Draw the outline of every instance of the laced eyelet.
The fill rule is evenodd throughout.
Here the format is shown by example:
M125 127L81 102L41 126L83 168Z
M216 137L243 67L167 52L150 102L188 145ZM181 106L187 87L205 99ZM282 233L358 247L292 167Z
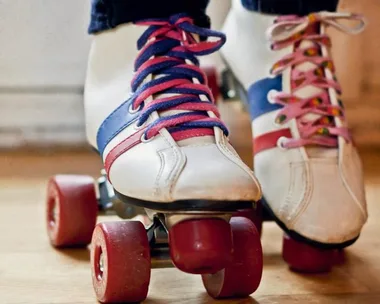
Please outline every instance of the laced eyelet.
M145 124L141 124L139 127L138 122L139 124L138 120L134 125L134 129L138 131L139 130L143 129L145 126Z
M267 98L268 102L272 104L276 104L275 98L279 93L280 92L274 89L271 89L267 94Z
M283 127L282 124L279 123L275 120L274 119L273 124L276 128L282 128Z
M289 138L283 136L281 137L277 140L277 147L283 150L284 150L288 149L284 146L289 139Z
M140 111L141 107L137 108L138 109L133 109L133 103L129 106L128 111L130 114L134 114Z
M140 139L142 143L147 143L153 140L154 137L152 136L151 138L147 139L145 135L145 132L144 132L141 137Z

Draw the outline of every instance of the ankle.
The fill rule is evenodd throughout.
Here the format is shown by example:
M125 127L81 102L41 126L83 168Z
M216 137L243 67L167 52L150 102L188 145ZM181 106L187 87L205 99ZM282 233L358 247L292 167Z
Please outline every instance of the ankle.
M230 11L227 17L222 30L228 37L226 44L221 51L223 59L227 65L232 71L242 85L247 90L251 84L263 78L270 76L271 65L283 57L286 51L273 52L270 48L270 44L266 35L267 28L272 25L276 17L273 15L266 15L250 11L244 8L239 0L234 0Z

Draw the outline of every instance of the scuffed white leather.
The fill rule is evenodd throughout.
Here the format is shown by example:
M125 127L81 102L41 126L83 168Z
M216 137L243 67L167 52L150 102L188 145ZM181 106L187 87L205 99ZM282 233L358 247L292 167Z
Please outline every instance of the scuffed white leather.
M355 179L354 184L348 184L343 180L339 166L333 159L313 159L308 162L303 164L307 177L303 180L305 185L305 190L302 201L292 219L288 221L288 227L311 239L324 243L341 243L353 239L359 235L361 228L366 221L367 214L361 205L365 200L365 196L356 197L352 192L352 188L355 184L363 182Z
M111 168L108 176L114 188L124 195L139 199L157 202L168 203L183 199L204 199L230 201L235 200L246 200L251 201L258 200L261 196L261 189L251 170L243 163L220 130L215 128L215 137L202 137L189 139L177 143L164 128L160 133L150 141L141 143L127 151L115 160ZM98 129L105 118L116 108L127 99L130 93L130 81L133 75L133 62L137 54L136 49L136 42L143 29L130 25L124 25L112 30L95 35L89 59L85 91L85 103L87 134L90 143L96 148L96 137ZM129 126L115 137L107 146L103 156L103 161L112 149L127 137L136 132L135 124ZM151 115L150 120L156 119L160 115L156 112Z
M217 145L213 144L206 144L204 145L193 145L181 148L186 158L186 166L180 176L173 190L173 196L179 199L189 199L193 197L208 199L213 199L216 197L222 197L226 200L257 200L261 197L258 185L251 173L235 163L237 162L232 160L225 155ZM231 154L230 157L237 158Z
M258 153L255 157L255 172L262 185L264 197L274 213L287 227L310 239L323 243L342 243L357 237L367 218L367 213L361 169L359 169L360 160L355 151L356 155L340 164L333 158L302 160L302 156L298 149L285 150L277 148Z

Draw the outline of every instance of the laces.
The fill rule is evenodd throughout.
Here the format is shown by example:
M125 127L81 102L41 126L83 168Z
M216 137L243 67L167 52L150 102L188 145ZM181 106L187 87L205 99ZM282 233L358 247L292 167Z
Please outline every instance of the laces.
M141 111L137 125L142 128L152 113L156 112L163 114L147 125L144 134L144 139L148 140L156 135L164 128L170 132L175 140L181 140L187 138L214 134L214 127L219 127L228 137L228 130L220 119L220 115L217 109L213 95L207 84L207 78L205 74L200 68L197 56L210 54L216 51L224 44L226 39L224 34L194 25L192 19L185 15L181 14L172 16L169 20L154 19L138 22L137 25L149 25L147 29L138 40L138 46L139 54L134 63L135 74L131 83L132 93L132 106L131 111ZM200 37L199 41L195 38L195 34ZM211 37L216 41L207 41Z
M305 17L291 16L278 17L273 25L268 30L268 34L272 43L270 48L277 50L293 45L295 50L274 64L270 72L274 75L279 75L290 66L291 90L290 94L282 92L270 96L271 102L285 106L276 117L276 123L283 124L292 119L296 120L300 138L283 140L282 147L291 148L309 145L317 145L327 147L337 147L339 136L343 137L347 142L351 142L351 136L344 122L344 111L342 102L338 99L337 101L330 100L329 90L334 90L339 97L341 93L341 87L336 78L334 65L331 58L322 47L331 47L331 39L321 29L322 25L331 26L349 34L358 34L364 29L365 22L363 17L355 14L320 12ZM297 95L298 91L308 86L320 89L306 98L302 98ZM350 27L340 24L340 20L357 21L357 25ZM312 68L302 69L298 68L307 62Z

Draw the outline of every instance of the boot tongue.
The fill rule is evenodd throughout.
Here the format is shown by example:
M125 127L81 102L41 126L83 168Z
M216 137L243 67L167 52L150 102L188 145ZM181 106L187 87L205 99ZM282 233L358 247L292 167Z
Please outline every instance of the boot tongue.
M202 136L192 137L185 139L177 141L178 146L185 146L202 143L215 143L215 139L214 136L208 136L210 135L206 136ZM159 118L160 117L166 117L180 113L193 112L189 110L167 110L165 111L158 111ZM155 99L167 97L178 96L181 94L156 94L154 97ZM206 96L200 95L201 100L207 100ZM153 77L157 79L166 75L159 75Z
M185 146L202 143L202 144L207 143L215 143L215 136L211 136L207 135L209 136L202 136L192 137L185 139L177 141L178 146ZM160 118L161 117L166 117L177 114L181 113L192 112L191 110L167 110L163 111L159 111L157 112ZM150 102L155 99L170 97L175 96L180 96L180 94L176 94L172 93L169 94L165 93L161 93L159 94L155 94L151 100L150 101ZM152 75L152 79L157 79L166 76L170 75L168 74L160 74L158 75ZM206 101L208 100L206 96L202 95L200 95L200 99ZM190 60L186 60L186 63L190 65L194 65ZM192 79L194 83L199 83L197 79L194 78ZM200 38L196 35L192 35L198 40ZM146 103L149 104L149 101Z
M306 146L305 149L307 153L310 158L333 158L338 156L338 148L330 148L319 146L313 145L315 146ZM308 85L301 88L294 92L294 95L301 98L309 98L321 93L325 90L312 85ZM306 62L301 64L294 67L299 71L304 72L315 69L318 66L310 62ZM304 40L299 44L298 48L305 49L317 46L313 41ZM313 121L322 116L316 114L307 114L302 117L302 121ZM316 25L316 28L310 28L311 33L315 33L320 31L320 25Z

